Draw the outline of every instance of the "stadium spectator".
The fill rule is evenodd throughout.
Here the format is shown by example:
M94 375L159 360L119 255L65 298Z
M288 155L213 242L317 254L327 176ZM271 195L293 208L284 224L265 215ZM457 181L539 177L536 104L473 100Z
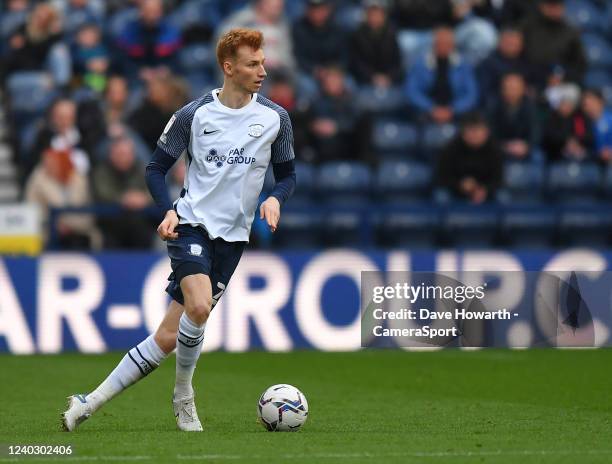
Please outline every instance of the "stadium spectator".
M583 93L582 106L584 113L589 117L594 135L594 149L600 161L607 163L612 162L612 110L606 108L604 99L601 91L594 89L588 89Z
M104 112L104 117L108 125L125 122L128 114L128 102L129 92L127 80L123 77L119 75L113 75L108 79L104 94L103 106Z
M348 63L347 33L334 22L334 4L329 0L307 0L305 14L292 26L293 43L300 45L294 48L295 57L300 71L317 76L321 67L334 63L345 67Z
M96 23L88 22L82 24L76 33L76 38L72 50L73 75L78 78L80 82L89 88L97 92L102 92L106 86L107 75L109 71L110 61L109 51L102 41L102 33L99 27Z
M43 153L49 148L59 151L67 151L70 155L73 167L81 174L87 174L90 167L90 161L87 153L82 143L83 137L81 132L77 125L77 106L74 101L66 98L60 98L51 105L47 119L36 135L33 150L26 165L26 177L30 173L32 169L39 161Z
M90 206L91 202L88 178L77 170L72 161L70 152L66 151L47 149L27 182L25 190L25 198L27 202L38 204L41 208L44 230L49 230L49 208L76 207ZM91 215L82 213L63 213L57 219L55 225L60 247L70 249L99 248L100 242L100 237Z
M587 64L582 45L579 32L564 19L565 9L563 0L539 0L537 12L526 19L521 28L525 39L525 56L531 68L534 83L539 90L565 82L581 83Z
M549 160L558 160L565 159L581 161L590 157L593 144L593 136L592 129L586 117L580 110L578 106L580 101L580 90L575 84L564 84L549 89L546 96L553 111L549 115L543 131L542 147Z
M278 72L271 74L268 78L269 82L267 92L267 97L284 108L288 113L292 122L294 142L294 149L297 157L308 161L312 161L316 158L308 144L307 121L310 108L310 102L304 98L299 98L290 76L285 73Z
M94 170L94 189L96 199L102 203L119 205L122 209L122 213L116 215L99 218L100 227L104 233L104 247L114 249L149 248L152 241L151 226L145 216L138 214L152 202L147 190L144 175L144 166L137 160L132 141L127 138L121 138L111 141L109 157Z
M486 105L492 100L499 96L500 85L503 76L509 73L520 73L528 82L529 78L529 67L523 56L524 46L524 42L522 33L518 28L508 27L501 32L497 50L495 51L479 65L478 69L479 87L482 102Z
M120 34L118 40L118 46L126 55L127 70L133 78L138 71L142 77L147 74L150 69L170 65L175 54L181 47L181 32L165 18L162 0L142 0L139 5L139 17L127 23Z
M416 108L420 113L426 115L436 123L447 123L472 109L476 105L478 94L477 86L472 67L455 50L454 35L452 29L445 27L435 30L433 50L419 60L408 74L406 85L407 96L410 104Z
M128 123L142 138L149 147L152 153L155 149L157 141L165 126L175 111L181 107L186 103L188 96L188 90L186 84L181 80L173 76L158 75L149 79L147 83L147 94L145 99L128 118Z
M62 24L60 14L48 3L39 3L33 9L26 23L13 32L9 40L9 48L2 67L5 75L18 71L46 71L50 72L55 82L59 86L67 85L71 76L70 54L66 45L61 41L62 35Z
M240 27L253 28L259 30L264 34L266 45L266 67L267 71L282 70L293 72L296 68L289 22L283 13L284 9L284 0L253 0L249 5L237 11L226 19L221 25L218 32L219 36L230 29Z
M77 115L78 127L82 137L80 145L87 151L93 161L106 159L110 150L110 140L126 137L132 140L135 145L138 158L143 162L149 159L151 154L150 147L146 144L138 133L127 124L127 120L130 113L129 92L125 78L118 75L113 75L108 80L104 95L104 100L100 100L100 94L94 94L87 98L82 98L77 107Z
M318 162L341 159L366 160L368 156L368 146L369 132L366 128L368 122L358 114L354 98L345 82L345 75L342 69L336 66L329 66L322 70L320 78L320 86L321 96L312 103L311 113L309 126L311 139L316 150Z
M526 84L522 74L507 74L501 80L501 98L498 103L491 111L489 120L491 121L493 133L506 157L521 160L527 159L535 148L538 140L538 120L535 105L526 93Z
M402 77L402 68L401 57L395 29L390 23L387 14L388 0L363 0L362 4L365 8L365 16L364 20L357 30L352 34L350 47L351 55L351 68L354 76L358 82L379 87L387 87L399 83Z
M455 198L465 199L472 203L477 204L493 199L495 192L501 183L503 170L503 159L501 151L492 137L486 121L479 113L469 113L462 122L460 134L453 139L442 151L438 159L437 172L437 184L441 187L448 189Z

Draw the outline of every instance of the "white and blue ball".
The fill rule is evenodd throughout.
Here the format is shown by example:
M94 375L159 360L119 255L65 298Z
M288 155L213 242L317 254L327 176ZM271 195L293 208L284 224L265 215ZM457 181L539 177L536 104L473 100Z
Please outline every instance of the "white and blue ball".
M262 394L258 402L258 414L259 422L269 431L298 431L305 422L308 416L308 404L306 398L302 392L292 385L284 384L278 384L270 387Z

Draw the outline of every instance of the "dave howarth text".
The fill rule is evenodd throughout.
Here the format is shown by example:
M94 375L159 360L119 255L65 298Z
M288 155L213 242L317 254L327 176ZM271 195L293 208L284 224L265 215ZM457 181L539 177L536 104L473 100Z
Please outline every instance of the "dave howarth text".
M402 309L398 311L386 311L381 308L378 308L373 311L373 316L375 319L412 320L419 320L423 321L432 320L457 320L461 319L466 320L510 320L512 317L512 313L505 309L501 309L496 311L473 311L462 308L457 308L453 311L443 311L441 312L429 310L424 308L418 309Z

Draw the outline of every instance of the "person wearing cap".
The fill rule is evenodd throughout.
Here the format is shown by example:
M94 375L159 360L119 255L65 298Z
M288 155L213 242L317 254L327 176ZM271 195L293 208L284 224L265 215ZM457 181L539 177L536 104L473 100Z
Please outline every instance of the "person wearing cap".
M361 83L381 87L387 87L400 82L402 75L401 57L395 29L388 21L388 0L363 0L362 4L365 9L365 16L364 20L357 30L351 35L351 70L356 79Z
M579 32L564 19L565 9L564 0L539 0L537 12L526 20L521 27L524 35L525 45L525 56L533 71L536 86L541 89L564 82L581 83L587 64Z
M296 45L294 51L298 66L301 72L317 76L321 68L332 63L346 67L348 59L347 33L333 21L334 5L328 0L307 0L306 9L303 16L297 20L292 29L293 41Z

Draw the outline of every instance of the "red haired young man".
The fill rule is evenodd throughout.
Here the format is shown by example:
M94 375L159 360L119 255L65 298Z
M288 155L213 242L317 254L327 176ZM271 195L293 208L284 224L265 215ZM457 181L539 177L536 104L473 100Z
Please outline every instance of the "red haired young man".
M248 29L234 29L223 35L218 42L217 57L224 76L223 88L216 89L181 108L170 119L158 141L156 149L146 171L147 184L154 199L166 215L157 230L161 238L167 241L172 270L166 290L172 298L169 308L157 331L128 352L109 376L91 394L69 396L69 409L61 415L64 429L70 432L113 397L154 370L169 353L176 348L176 379L173 398L173 406L178 428L185 431L202 431L195 406L192 378L202 347L205 325L210 313L223 293L239 261L248 239L267 168L272 163L276 184L270 195L260 206L259 213L274 233L278 225L281 205L289 198L295 187L294 151L291 123L285 110L257 93L266 77L262 32ZM171 203L165 183L165 174L184 151L187 170L184 187L178 199Z

